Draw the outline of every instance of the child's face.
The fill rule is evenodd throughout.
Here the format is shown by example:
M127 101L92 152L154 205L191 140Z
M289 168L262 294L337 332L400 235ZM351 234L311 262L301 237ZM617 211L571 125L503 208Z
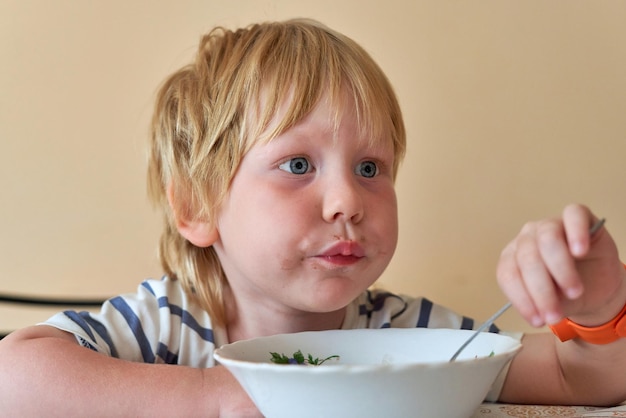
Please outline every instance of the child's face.
M353 111L344 112L338 131L333 132L332 115L323 98L313 112L298 124L267 143L256 143L245 156L235 176L217 219L219 238L214 245L234 294L241 302L245 299L256 306L267 304L284 312L330 312L342 308L376 280L387 266L394 252L397 239L397 206L392 173L394 154L391 140L378 141L376 146L369 146L366 138L359 138L356 117Z

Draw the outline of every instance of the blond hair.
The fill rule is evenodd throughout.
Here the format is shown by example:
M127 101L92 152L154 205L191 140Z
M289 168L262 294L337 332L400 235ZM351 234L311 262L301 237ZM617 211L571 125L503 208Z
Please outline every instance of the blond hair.
M194 62L185 66L167 78L158 92L152 124L148 172L148 191L151 199L165 214L165 227L160 240L159 256L166 275L181 281L186 291L196 299L218 325L226 323L223 302L223 294L227 281L213 247L200 248L189 242L177 232L174 210L192 219L213 222L243 156L265 131L264 140L270 140L297 123L313 109L322 96L328 97L339 118L343 92L350 93L362 133L374 141L384 138L393 142L395 155L393 171L395 175L405 151L405 130L397 98L386 76L365 50L351 39L313 20L296 19L287 21L257 24L233 31L218 27L203 37ZM289 102L286 112L269 133L265 132L280 105L287 97ZM168 190L175 205L171 208L168 200Z

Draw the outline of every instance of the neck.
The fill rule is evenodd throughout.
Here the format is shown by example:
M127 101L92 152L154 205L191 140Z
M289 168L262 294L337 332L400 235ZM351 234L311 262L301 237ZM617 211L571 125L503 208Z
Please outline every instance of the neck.
M346 311L345 307L336 311L328 312L306 312L269 305L265 305L261 303L249 304L238 303L237 298L229 291L226 306L227 323L226 328L229 342L277 334L336 329L340 329L344 319ZM246 309L242 306L253 307Z

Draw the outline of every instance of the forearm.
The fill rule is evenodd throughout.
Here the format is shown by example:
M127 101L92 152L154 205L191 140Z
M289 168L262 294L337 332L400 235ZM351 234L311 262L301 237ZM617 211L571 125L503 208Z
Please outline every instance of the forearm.
M61 416L163 416L218 416L218 391L216 386L210 387L211 379L205 379L206 370L177 366L133 363L108 357L82 347L66 338L56 338L53 333L48 337L30 338L29 334L39 326L16 332L0 345L0 409L16 416L56 415Z
M605 403L613 404L623 402L626 398L626 347L626 339L622 338L603 344L593 344L581 338L576 338L565 342L555 341L555 348L565 384L579 396L588 396L592 399L605 399ZM610 294L614 295L599 305L602 307L586 315L571 317L572 321L586 327L596 327L609 323L621 313L626 303L626 270L617 265L617 270L614 274L621 277L620 285Z
M573 404L598 405L612 405L626 401L626 337L604 345L593 344L577 339L561 342L552 333L528 334L524 337L522 350L513 360L501 396L501 401L516 403ZM622 309L626 300L626 276L622 286L613 293L614 297L607 300L597 314L592 314L582 317L572 318L585 325L592 326L604 323Z
M590 346L590 344L573 341L562 343L550 333L540 333L525 335L522 349L512 362L499 401L509 403L523 403L565 405L589 405L608 406L617 404L626 400L626 357L626 339L604 346Z
M607 345L596 345L576 340L565 343L556 342L562 370L563 381L576 404L603 405L609 406L618 404L626 400L626 355L626 339L622 339Z

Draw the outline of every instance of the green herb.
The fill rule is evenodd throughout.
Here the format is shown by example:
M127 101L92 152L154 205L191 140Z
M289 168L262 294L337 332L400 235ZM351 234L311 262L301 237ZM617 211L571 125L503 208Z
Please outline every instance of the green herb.
M318 358L314 358L310 353L305 357L301 350L297 350L292 357L289 357L284 354L280 354L275 352L270 352L271 356L271 362L278 364L288 364L309 365L313 365L318 366L331 359L339 359L339 355L332 355L322 359Z

